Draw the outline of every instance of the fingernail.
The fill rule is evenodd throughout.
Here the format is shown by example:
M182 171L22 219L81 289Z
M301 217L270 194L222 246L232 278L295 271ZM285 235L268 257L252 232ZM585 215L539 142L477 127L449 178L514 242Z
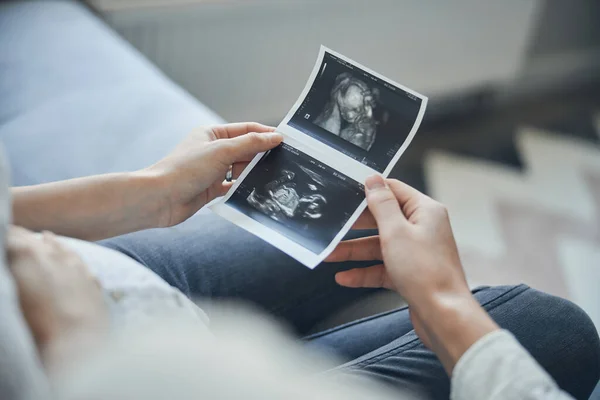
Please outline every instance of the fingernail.
M279 133L277 132L270 132L266 134L269 140L273 142L277 142L283 140L283 136Z
M386 187L386 184L383 177L379 175L373 175L369 177L368 177L365 183L365 185L369 191L371 191L379 189Z

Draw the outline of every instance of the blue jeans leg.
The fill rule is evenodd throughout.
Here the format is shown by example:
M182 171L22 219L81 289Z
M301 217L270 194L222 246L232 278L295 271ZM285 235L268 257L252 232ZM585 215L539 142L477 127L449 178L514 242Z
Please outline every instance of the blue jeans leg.
M588 399L600 376L600 341L595 327L584 311L569 301L534 290L524 285L484 288L477 291L474 295L495 321L503 328L512 332L520 342L549 373L562 388L577 399ZM397 389L415 391L424 398L445 399L449 397L450 381L434 353L424 347L410 326L408 310L404 308L330 330L307 338L307 346L333 352L343 357L357 357L345 364L327 373L334 379L375 379L386 383ZM388 340L393 331L399 335L393 340Z
M305 334L318 322L350 303L373 291L342 288L334 282L335 272L345 269L369 265L369 263L331 263L321 265L314 270L310 270L272 246L221 218L207 211L202 211L184 223L172 228L148 230L101 241L101 245L117 250L131 257L155 272L169 283L191 297L218 299L236 299L248 301L290 324L300 334Z

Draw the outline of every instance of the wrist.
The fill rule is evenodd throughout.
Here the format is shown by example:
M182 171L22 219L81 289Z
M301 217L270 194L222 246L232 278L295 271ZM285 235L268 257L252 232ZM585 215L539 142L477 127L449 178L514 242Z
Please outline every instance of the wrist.
M145 216L146 216L144 229L161 228L170 226L172 203L168 183L168 177L164 174L148 168L133 172L127 173L133 184L137 189L140 201L139 206Z
M433 293L412 309L417 314L422 326L428 337L433 350L437 355L448 373L451 374L454 367L458 361L467 350L483 336L500 328L496 324L467 289L466 291L446 292Z

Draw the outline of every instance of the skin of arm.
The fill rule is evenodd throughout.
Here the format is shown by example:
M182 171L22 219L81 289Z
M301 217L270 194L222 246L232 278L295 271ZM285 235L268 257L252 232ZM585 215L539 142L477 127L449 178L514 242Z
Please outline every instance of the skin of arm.
M238 123L200 128L194 131L167 156L152 166L135 172L107 174L12 189L14 224L36 231L47 230L63 235L88 240L98 240L144 229L172 226L184 221L213 199L227 192L232 183L223 181L228 170L232 168L234 178L238 177L255 155L279 145L282 140L281 135L274 132L274 128L255 123Z
M163 195L165 185L160 175L142 171L130 173L118 173L89 177L25 187L12 188L14 224L36 231L47 230L66 236L89 240L96 240L140 230L157 227L164 225L164 217L160 216L168 207L167 197Z
M366 195L369 208L359 219L355 225L357 229L379 228L379 235L342 242L326 261L365 260L383 260L383 264L371 267L341 272L336 275L336 281L341 285L349 287L382 287L399 292L408 302L411 320L415 331L425 345L435 352L449 375L460 358L473 344L488 333L500 329L473 297L466 281L451 228L447 211L444 206L407 185L395 180L385 180L379 176L373 176L366 180Z
M469 348L485 335L499 329L498 325L494 322L470 293L440 294L429 293L420 301L418 306L413 305L411 318L414 326L419 327L419 332L425 344L436 353L449 376L451 376L455 365Z

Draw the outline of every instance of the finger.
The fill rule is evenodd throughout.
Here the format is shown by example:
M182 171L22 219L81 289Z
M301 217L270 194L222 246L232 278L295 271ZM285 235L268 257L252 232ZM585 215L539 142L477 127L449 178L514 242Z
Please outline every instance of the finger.
M62 243L54 233L50 231L42 231L42 238L45 244L48 245L51 250L64 261L63 263L63 267L70 266L74 266L80 268L85 265L83 261L79 255L69 247ZM82 268L85 269L87 272L87 268ZM71 263L67 262L71 260Z
M43 240L49 243L57 243L55 235L52 232L48 231L42 231L42 236Z
M386 183L396 196L400 204L406 203L408 201L415 198L422 197L428 197L416 189L401 181L394 179L385 179Z
M41 241L44 246L45 257L54 257L61 262L62 268L65 269L70 267L73 265L69 262L71 257L70 251L61 244L53 233L49 231L41 231ZM57 264L54 263L47 263L46 266L52 268Z
M354 288L379 288L394 289L385 269L384 265L377 265L371 267L354 269L337 273L335 277L337 283L342 286Z
M420 208L426 208L430 206L439 205L436 201L414 188L398 180L388 179L386 182L398 200L398 201L403 212L407 219L411 219L416 211Z
M393 179L387 179L386 182L389 187L395 195L399 202L401 206L411 201L418 200L425 200L429 201L434 202L434 200L428 196L424 194L418 190L401 181Z
M365 184L367 201L369 209L377 223L381 235L387 235L391 233L399 223L405 223L406 219L400 208L397 198L387 185L385 180L379 174L368 177Z
M264 152L273 148L280 144L283 140L283 135L274 132L262 133L251 132L231 139L223 139L220 144L220 145L223 150L223 161L228 164L234 164L239 161L246 161L250 160L259 153Z
M248 165L250 163L248 162L240 162L233 164L232 171L232 179L237 179Z
M219 125L212 127L212 131L218 139L232 138L252 132L256 132L260 133L271 132L275 131L275 128L258 123L254 122L245 122L241 123L234 123L222 125Z
M23 235L32 234L33 232L23 227L15 225L10 225L9 228L8 233L10 234Z
M53 233L49 231L43 231L41 232L42 236L41 238L43 242L43 243L49 247L51 249L59 253L64 251L64 247L62 245L57 239L54 233Z
M7 246L20 244L20 242L27 241L28 238L33 237L34 233L24 228L19 226L11 225L7 233Z
M24 228L12 225L9 230L6 239L6 249L8 258L10 259L14 256L24 252L33 251L32 244L33 246L32 238L34 238L34 233Z
M329 256L324 260L327 262L356 261L382 260L381 248L380 243L379 236L372 236L363 238L349 240L341 242Z
M223 181L220 189L220 193L219 196L223 196L227 194L227 193L231 188L233 186L234 182L231 182Z
M375 220L372 214L368 208L363 211L363 212L359 217L352 227L352 229L373 229L377 228L377 225Z

